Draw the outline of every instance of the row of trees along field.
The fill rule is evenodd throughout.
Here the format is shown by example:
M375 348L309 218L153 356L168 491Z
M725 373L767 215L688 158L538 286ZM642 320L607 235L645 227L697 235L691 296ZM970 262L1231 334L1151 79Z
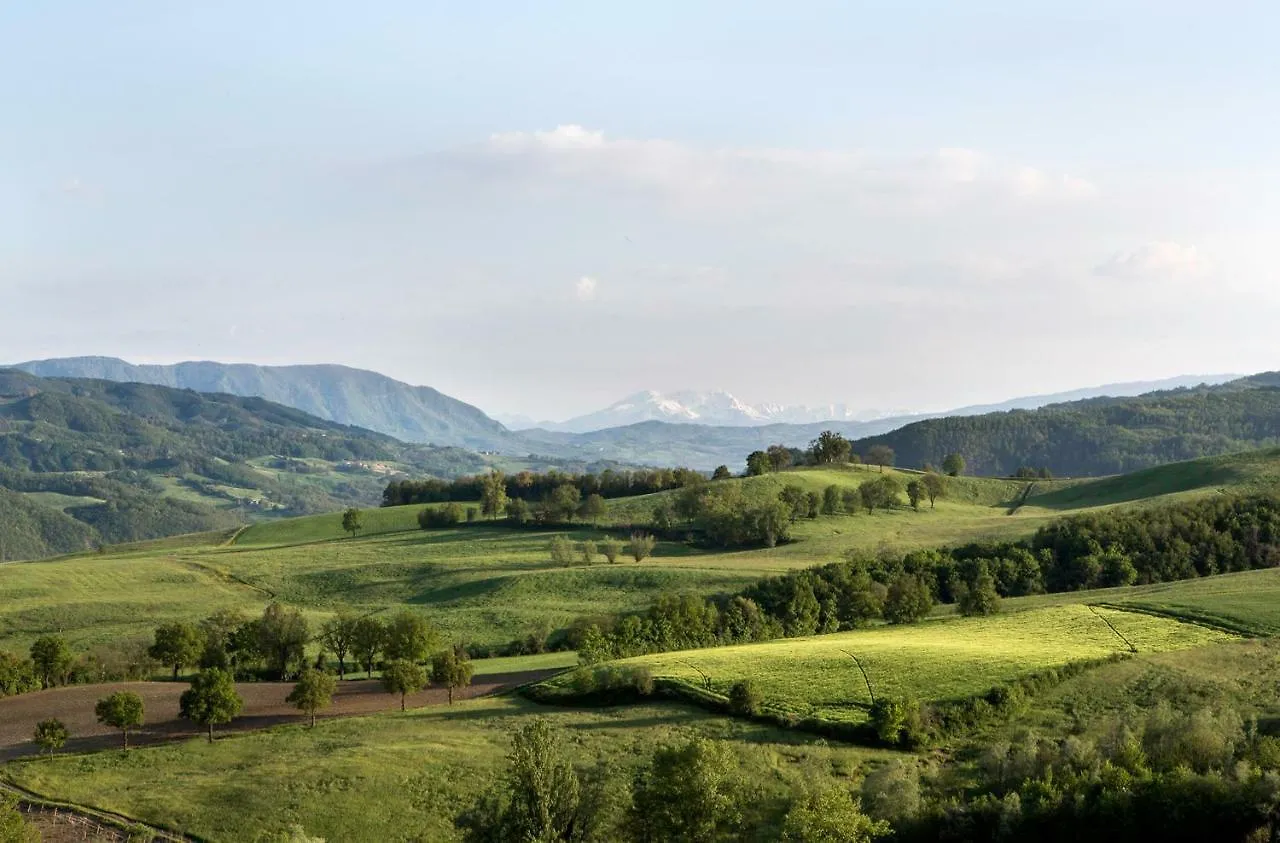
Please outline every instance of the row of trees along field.
M378 668L386 681L388 674L402 676L396 689L403 695L424 688L427 680L417 684L413 670L429 667L436 681L450 692L469 684L472 672L468 652L461 646L444 645L440 632L421 615L405 609L385 620L371 615L359 616L343 612L324 622L315 635L302 613L272 602L259 618L249 619L232 610L219 611L199 623L171 622L156 627L153 641L123 675L105 677L81 656L79 662L62 636L42 636L32 644L28 659L0 651L0 697L78 682L149 678L159 667L171 670L175 682L185 669L222 670L233 678L282 680L314 670L345 679L349 668L362 668L370 679ZM322 648L313 662L307 660L306 647L314 642Z
M649 494L683 486L691 475L703 476L698 472L685 468L666 469L606 470L599 473L576 474L554 471L543 473L524 471L508 476L500 475L502 490L508 498L539 502L563 486L575 488L582 499L596 494L606 499ZM476 502L484 500L486 492L492 482L492 473L460 477L452 480L433 479L391 481L383 494L383 506L392 506L448 502Z
M735 595L710 599L694 595L663 595L644 612L618 616L598 616L579 619L570 632L571 643L586 662L656 652L758 641L851 629L882 619L891 623L911 623L927 615L936 603L956 603L963 614L988 614L998 610L1001 597L1168 581L1280 565L1280 498L1261 495L1198 500L1166 507L1095 514L1065 519L1042 527L1028 541L972 544L952 548L919 550L901 554L886 550L870 556L855 552L844 561L762 580Z

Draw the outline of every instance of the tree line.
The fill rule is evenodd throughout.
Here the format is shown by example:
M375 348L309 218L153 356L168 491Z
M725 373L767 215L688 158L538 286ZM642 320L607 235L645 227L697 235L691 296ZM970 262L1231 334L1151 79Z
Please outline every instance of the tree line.
M1084 589L1169 581L1280 565L1280 499L1266 495L1206 499L1157 508L1071 517L1042 527L1027 541L970 544L949 548L877 553L850 552L845 560L761 580L736 594L705 598L695 595L662 595L645 611L618 616L595 616L579 619L570 630L571 644L588 663L649 653L760 641L853 629L877 621L912 623L927 615L937 603L956 603L963 614L989 614L998 610L1001 598Z
M449 692L451 702L455 691L470 684L472 668L466 647L445 644L441 633L425 617L406 609L386 618L342 612L324 622L315 633L302 613L273 602L255 619L224 609L197 623L173 621L156 626L152 643L139 655L138 668L123 678L146 679L158 665L170 670L176 682L185 670L223 671L232 679L272 679L281 681L304 676L310 670L344 679L350 671L363 670L370 679L380 669L384 683L395 683L389 689L403 697L425 687L432 679ZM78 662L63 636L47 635L34 640L26 659L0 651L0 697L79 682L102 680L84 669L85 657ZM307 658L307 645L315 642L321 647L313 661Z
M606 499L649 494L683 486L691 476L703 477L701 473L686 468L618 470L610 468L598 473L539 472L523 471L510 475L500 475L504 494L510 499L520 499L528 502L541 501L560 488L567 486L576 489L580 498L596 495ZM392 506L452 502L478 502L483 500L487 486L492 483L492 473L459 477L451 480L433 478L391 481L383 492L382 506Z

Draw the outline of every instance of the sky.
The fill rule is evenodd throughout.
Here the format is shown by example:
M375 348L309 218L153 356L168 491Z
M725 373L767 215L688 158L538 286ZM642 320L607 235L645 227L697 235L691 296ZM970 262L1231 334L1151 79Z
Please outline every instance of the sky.
M1276 3L1102 2L538 2L43 2L0 4L0 362L93 353L146 362L346 363L436 388L493 412L563 420L643 389L727 389L746 401L932 410L1117 381L1280 368L1274 335L1280 316L1280 53L1274 46L1280 11Z

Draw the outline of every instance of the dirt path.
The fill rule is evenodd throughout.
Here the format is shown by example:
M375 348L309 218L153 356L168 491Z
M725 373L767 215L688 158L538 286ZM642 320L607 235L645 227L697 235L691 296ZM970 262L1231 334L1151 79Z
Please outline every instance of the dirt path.
M203 733L199 727L178 717L179 697L189 686L187 682L134 682L65 687L0 699L0 763L38 751L31 739L37 722L55 716L66 724L72 736L63 751L80 752L120 746L120 732L97 723L94 711L96 701L120 689L137 693L144 699L146 725L129 739L131 746L192 737ZM238 683L237 688L245 703L241 716L220 731L245 731L286 723L306 722L304 716L285 701L292 688L292 683ZM386 693L378 680L351 680L340 683L332 704L320 717L352 716L399 709L400 698ZM469 699L554 675L558 669L477 676L471 686L455 693L455 699ZM408 696L407 705L412 708L448 703L447 692L442 689L431 689Z

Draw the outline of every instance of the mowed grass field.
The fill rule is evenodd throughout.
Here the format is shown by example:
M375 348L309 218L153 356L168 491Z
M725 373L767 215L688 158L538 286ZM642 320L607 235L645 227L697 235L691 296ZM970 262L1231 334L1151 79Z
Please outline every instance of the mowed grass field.
M698 735L727 742L762 800L779 800L811 777L834 775L854 785L866 764L894 757L894 753L849 746L831 746L785 732L668 704L585 711L547 708L512 698L493 698L407 712L320 722L314 730L293 725L256 733L224 736L211 745L201 740L138 749L10 763L3 772L11 781L37 792L114 811L214 841L249 841L297 822L310 834L333 841L456 840L453 818L490 790L505 764L513 731L533 718L543 717L565 733L574 762L589 767L599 761L623 778L658 746Z
M765 576L840 559L847 551L936 546L982 539L1015 539L1064 514L1216 493L1226 481L1241 489L1262 488L1280 476L1280 452L1268 451L1172 465L1119 478L1090 481L1036 481L1024 506L1014 507L1028 487L1025 481L953 477L935 508L860 512L798 521L792 542L776 548L719 552L700 550L679 542L660 542L653 557L643 562L562 566L551 562L547 546L557 532L577 541L624 533L610 526L643 521L668 493L611 501L602 525L579 525L567 530L530 530L483 523L430 531L417 530L418 506L364 510L364 528L354 539L343 534L340 513L260 523L238 532L178 538L53 560L0 565L0 649L21 652L40 634L61 633L79 650L130 636L147 636L160 621L199 619L222 607L255 613L273 599L300 608L317 623L340 609L375 613L409 606L423 610L453 638L481 644L501 644L547 626L561 627L584 615L643 608L662 591L730 592ZM875 467L812 469L724 482L742 484L745 497L769 497L791 482L818 493L829 484L851 489L881 474ZM905 483L915 474L888 470ZM1147 497L1123 502L1139 492Z
M1163 617L1082 605L1069 605L980 618L960 618L747 645L657 654L620 661L621 665L644 665L657 677L673 677L700 683L705 673L718 693L727 694L734 681L752 679L767 707L800 715L856 723L866 719L871 700L853 656L861 662L877 696L940 700L963 698L1036 671L1130 651L1111 625L1143 653L1172 651L1232 640L1227 633ZM549 683L569 682L568 677L558 677Z

